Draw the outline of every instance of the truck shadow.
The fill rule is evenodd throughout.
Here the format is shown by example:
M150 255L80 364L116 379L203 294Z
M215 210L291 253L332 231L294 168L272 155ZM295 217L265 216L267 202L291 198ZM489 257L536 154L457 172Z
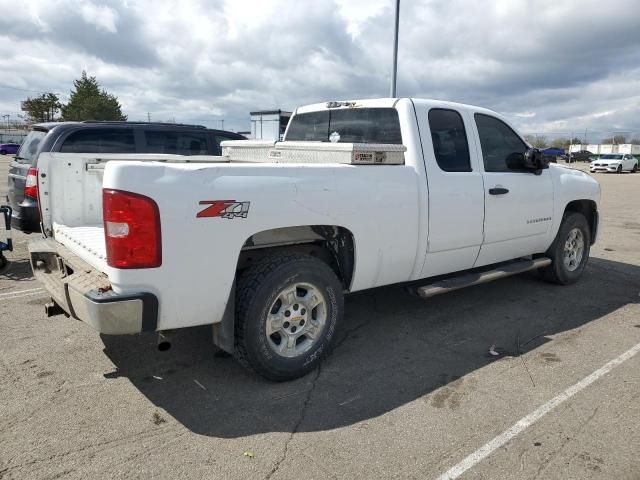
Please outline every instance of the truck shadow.
M15 281L24 281L33 279L33 275L29 259L21 259L23 258L15 259L7 258L6 266L0 269L0 279L3 279Z
M334 352L317 371L299 380L278 384L269 382L241 368L233 359L214 356L209 327L188 328L174 339L174 347L168 352L157 352L154 336L102 337L106 353L117 369L106 378L126 377L153 403L195 433L224 438L231 438L275 431L315 431L339 428L382 415L409 402L422 399L436 408L456 409L456 404L446 393L460 385L466 375L495 361L514 361L512 357L553 341L552 335L572 330L637 300L640 287L640 267L592 257L581 282L573 286L563 287L543 283L533 275L523 275L437 297L424 301L409 295L400 287L387 287L348 296L345 319ZM504 350L498 360L487 353L493 343Z

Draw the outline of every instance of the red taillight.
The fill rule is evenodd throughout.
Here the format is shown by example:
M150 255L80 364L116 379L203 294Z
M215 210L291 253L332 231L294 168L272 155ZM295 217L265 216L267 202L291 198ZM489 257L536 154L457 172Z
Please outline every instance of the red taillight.
M106 243L107 261L109 266L122 269L151 268L159 267L162 262L160 217L158 207L154 200L145 196L129 192L110 189L103 189L103 217Z
M38 169L34 167L30 167L27 174L25 186L24 191L24 195L33 199L38 199Z

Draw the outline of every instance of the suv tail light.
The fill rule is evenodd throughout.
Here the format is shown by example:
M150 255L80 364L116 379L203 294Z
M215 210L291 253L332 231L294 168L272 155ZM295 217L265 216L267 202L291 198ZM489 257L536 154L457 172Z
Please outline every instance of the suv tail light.
M34 167L30 167L27 174L25 186L24 191L24 195L33 199L38 199L38 169Z
M145 196L129 192L111 189L103 189L103 217L108 265L115 268L130 269L159 267L162 262L160 217L158 207L154 200Z

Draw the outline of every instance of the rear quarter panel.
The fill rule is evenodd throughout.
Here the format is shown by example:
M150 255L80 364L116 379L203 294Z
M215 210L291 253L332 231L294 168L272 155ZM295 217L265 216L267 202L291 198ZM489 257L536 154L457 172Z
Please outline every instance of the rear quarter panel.
M334 225L346 228L354 235L356 262L351 291L408 280L415 265L418 233L418 198L419 178L414 168L407 166L375 166L264 164L184 165L134 162L109 162L105 169L103 187L136 192L153 198L158 204L161 217L163 259L161 267L155 269L123 270L108 268L106 272L116 292L150 291L160 298L159 329L176 328L217 322L221 319L233 284L238 257L243 244L252 234L275 228L304 225ZM250 203L247 218L196 217L206 206L200 201L231 200Z

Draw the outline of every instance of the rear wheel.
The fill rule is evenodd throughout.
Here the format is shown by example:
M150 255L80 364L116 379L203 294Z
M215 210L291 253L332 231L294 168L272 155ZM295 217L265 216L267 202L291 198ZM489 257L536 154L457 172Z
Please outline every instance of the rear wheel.
M342 316L343 308L342 286L335 274L327 264L317 258L301 254L278 254L264 259L244 272L238 280L236 302L237 311L235 341L235 356L244 365L270 380L283 381L303 376L317 367L332 345L336 328Z
M565 285L573 283L579 279L583 272L589 257L591 240L588 222L582 214L574 212L567 212L556 237L546 254L552 261L551 265L542 269L541 272L544 279L550 282Z
M636 173L638 169L638 166L636 162L632 168L631 173Z

